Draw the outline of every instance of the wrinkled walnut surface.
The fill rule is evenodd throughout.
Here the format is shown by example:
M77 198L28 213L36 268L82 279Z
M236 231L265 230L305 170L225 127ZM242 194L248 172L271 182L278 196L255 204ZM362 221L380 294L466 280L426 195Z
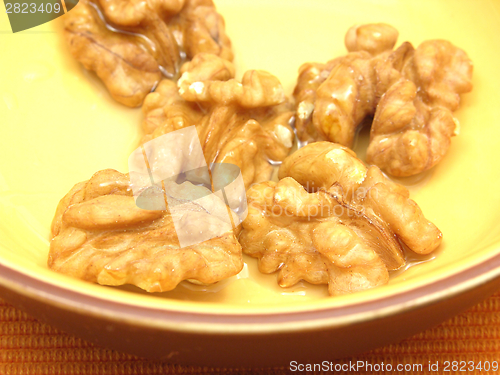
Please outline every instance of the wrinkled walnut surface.
M60 201L53 223L51 247L48 264L51 269L82 279L106 285L134 284L150 292L171 290L182 280L210 284L234 275L242 269L241 248L233 231L196 245L180 248L170 210L143 210L136 205L128 176L112 170L105 170L96 173L89 181L78 184ZM143 125L146 133L141 144L167 133L195 125L207 163L230 163L239 166L246 188L254 182L270 179L272 171L270 160L282 161L288 154L293 143L293 131L289 124L293 113L283 94L280 82L268 73L260 71L249 71L242 85L234 80L234 68L231 63L215 55L200 53L183 68L179 87L171 80L162 80L156 90L145 98L143 109L145 116ZM217 221L216 206L207 206L202 210L192 202L185 203L187 192L192 191L194 197L200 188L187 182L180 185L172 182L165 185L166 193L184 203L185 211L177 212L190 227L210 231L211 226L221 227L227 223ZM153 150L157 156L148 157L149 167L153 172L166 167L175 173L188 156L183 153L191 148L179 147ZM209 90L202 100L191 95L190 87L200 85L215 87L216 82L228 83L223 89ZM273 98L267 97L268 92L277 93Z
M414 51L412 61L402 78L393 84L381 99L376 110L371 130L370 142L367 152L367 162L376 165L390 173L397 176L411 176L433 167L444 157L450 146L452 137L458 134L458 122L451 113L459 107L460 94L471 91L472 62L462 50L443 40L425 41Z
M232 60L231 42L225 34L223 18L217 13L212 0L154 0L144 1L130 0L126 1L108 0L82 0L74 9L65 16L64 31L72 54L87 69L95 72L104 83L115 100L130 107L140 106L146 95L154 89L163 76L175 79L183 60L193 58L197 53L206 52L217 54L226 59Z
M282 86L277 78L264 71L249 70L244 74L242 84L234 79L234 68L231 62L209 54L199 54L182 68L183 73L177 85L168 80L163 80L155 91L146 97L143 108L145 118L143 125L146 135L141 142L145 142L172 131L195 125L197 129L207 164L214 163L231 163L237 165L241 170L245 185L247 189L252 183L270 179L272 172L272 165L270 161L282 161L288 154L292 146L294 135L289 123L293 115L291 107L284 95Z
M304 142L327 140L351 147L359 124L367 117L374 116L367 161L396 176L410 176L431 168L441 160L448 150L451 137L456 134L457 122L451 113L459 107L460 94L471 91L472 63L464 51L443 40L432 40L424 42L416 49L406 41L398 49L392 50L398 35L396 29L384 24L370 24L352 27L346 35L345 42L350 53L323 64L317 63L306 63L299 69L299 76L294 93L297 106L296 128L299 139Z
M189 280L196 283L211 284L236 274L243 268L240 246L233 231L229 231L223 235L195 245L180 248L170 211L161 210L146 210L138 208L133 197L128 175L109 169L97 172L90 180L77 184L59 203L52 225L53 238L51 243L48 264L51 269L85 280L105 285L133 284L149 292L158 292L172 290L181 280ZM165 194L184 203L183 212L177 212L176 215L185 215L190 223L196 222L198 228L203 228L217 220L217 210L213 207L200 207L193 203L185 203L186 196L203 188L186 183L165 187Z
M346 294L388 283L388 270L398 269L405 264L404 252L398 240L402 242L411 250L420 254L427 254L438 248L443 234L432 223L426 220L417 204L410 199L407 189L388 180L377 167L366 168L353 152L342 146L328 142L317 142L306 146L286 158L279 170L280 182L264 182L253 186L247 193L249 212L239 239L244 252L259 259L259 269L264 273L278 272L278 284L287 288L302 279L315 284L328 284L330 295Z

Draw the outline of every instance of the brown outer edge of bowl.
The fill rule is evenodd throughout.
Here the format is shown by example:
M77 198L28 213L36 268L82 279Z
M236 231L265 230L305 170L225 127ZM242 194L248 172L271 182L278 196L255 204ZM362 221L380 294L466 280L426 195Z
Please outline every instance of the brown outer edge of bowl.
M54 285L37 279L0 263L0 285L28 298L39 300L64 309L121 321L130 321L137 325L166 328L173 331L189 331L196 332L212 326L207 332L230 334L235 333L276 333L282 331L316 329L322 326L329 327L353 323L357 321L375 319L404 311L416 309L422 306L438 302L442 298L447 298L457 295L500 277L500 254L496 254L490 258L476 265L452 275L414 289L378 299L344 306L329 306L313 310L281 312L264 314L242 313L244 314L180 311L165 308L147 307L107 300ZM307 327L307 322L317 322L314 326Z

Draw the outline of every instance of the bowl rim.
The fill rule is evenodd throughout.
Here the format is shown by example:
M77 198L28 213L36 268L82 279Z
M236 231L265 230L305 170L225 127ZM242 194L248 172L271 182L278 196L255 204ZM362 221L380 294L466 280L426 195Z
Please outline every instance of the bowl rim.
M133 325L181 333L246 334L270 334L300 332L337 327L384 318L401 313L421 308L444 299L448 299L480 286L500 277L500 252L493 252L491 256L472 266L442 278L406 291L401 291L389 296L337 306L322 306L311 310L265 312L261 314L225 312L187 311L167 307L143 306L123 301L111 300L41 280L0 262L0 285L30 299L34 299L61 309L101 319L125 322Z

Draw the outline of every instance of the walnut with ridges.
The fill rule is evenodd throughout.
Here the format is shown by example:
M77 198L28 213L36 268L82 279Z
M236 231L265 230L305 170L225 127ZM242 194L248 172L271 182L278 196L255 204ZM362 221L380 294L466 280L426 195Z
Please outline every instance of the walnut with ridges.
M63 198L58 206L52 225L52 236L48 264L51 269L85 280L105 285L133 284L149 292L158 292L172 290L183 280L188 280L198 283L211 284L236 274L243 268L241 248L236 238L237 228L227 232L223 235L197 244L180 248L172 216L168 210L145 210L136 206L128 176L113 170L98 171L90 180L78 184ZM175 214L188 216L189 223L197 222L197 228L216 223L218 214L214 207L196 207L196 203L184 203L185 209ZM166 186L165 193L170 195L171 199L183 200L188 192L203 188L185 183L180 186Z
M196 126L207 164L214 163L233 163L241 169L245 184L248 188L252 183L267 180L272 176L272 161L282 161L288 154L293 144L294 135L290 124L293 114L291 106L285 96L281 85L277 78L266 72L258 71L246 71L243 83L235 81L233 64L214 55L201 53L197 55L193 60L182 67L182 75L177 84L179 91L172 81L164 80L160 83L156 91L146 97L143 108L145 118L143 124L146 134L140 143L143 143L162 135L192 125Z
M217 54L226 59L232 60L231 42L225 34L224 21L217 12L212 0L153 0L143 1L129 0L125 1L107 0L81 0L77 6L64 17L64 32L72 54L87 69L95 72L105 85L114 99L123 104L132 107L140 106L147 94L151 92L162 78L176 79L182 62L190 59L203 51Z
M369 24L351 28L347 33L345 42L350 53L323 64L307 63L300 68L298 81L294 92L297 108L296 128L299 139L304 142L327 140L352 147L357 128L365 118L374 116L371 132L370 144L367 154L367 161L396 176L410 176L431 168L439 162L448 150L452 136L456 135L457 122L451 113L458 108L461 94L471 91L472 63L464 51L444 40L425 41L417 48L406 42L393 51L398 32L387 24Z
M385 284L389 278L388 271L398 269L405 264L404 252L399 240L411 250L420 254L427 254L437 248L441 242L442 234L432 223L425 219L419 207L410 199L407 189L387 179L377 167L366 168L353 152L342 146L327 142L318 142L305 146L285 159L279 171L280 182L264 182L255 185L247 192L249 211L239 238L243 252L259 259L259 270L264 273L279 271L278 284L287 288L302 279L315 284L328 284L330 295L345 294Z

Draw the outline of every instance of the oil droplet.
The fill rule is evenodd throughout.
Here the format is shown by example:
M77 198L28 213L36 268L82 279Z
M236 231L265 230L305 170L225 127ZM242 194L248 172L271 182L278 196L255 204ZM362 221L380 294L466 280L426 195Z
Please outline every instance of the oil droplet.
M238 280L239 279L249 278L249 272L247 263L244 263L243 269L235 276Z
M23 78L26 82L30 83L36 81L44 80L54 75L55 71L55 67L45 62L37 61L32 61L26 65L22 71Z
M3 102L4 102L8 110L15 110L19 107L16 95L9 92L4 92L2 95Z

